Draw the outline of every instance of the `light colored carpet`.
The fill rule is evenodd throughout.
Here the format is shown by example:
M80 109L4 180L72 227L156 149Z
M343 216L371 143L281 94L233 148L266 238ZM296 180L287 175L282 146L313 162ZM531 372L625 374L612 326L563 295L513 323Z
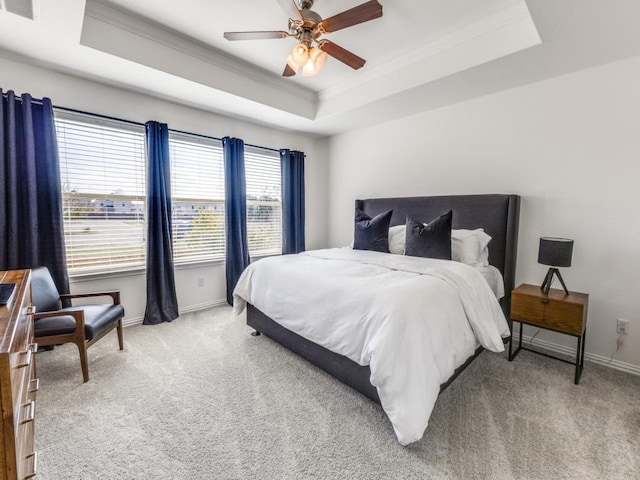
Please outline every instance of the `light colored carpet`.
M572 366L523 351L511 364L504 356L485 352L440 396L423 440L408 447L399 446L387 419L380 407L265 337L250 337L251 330L225 306L183 316L170 324L125 328L125 352L118 351L115 333L89 349L91 381L83 385L76 347L67 345L36 355L41 386L37 401L36 446L39 453L38 478L55 480L80 479L405 479L640 479L640 378L588 363L579 386L574 386Z

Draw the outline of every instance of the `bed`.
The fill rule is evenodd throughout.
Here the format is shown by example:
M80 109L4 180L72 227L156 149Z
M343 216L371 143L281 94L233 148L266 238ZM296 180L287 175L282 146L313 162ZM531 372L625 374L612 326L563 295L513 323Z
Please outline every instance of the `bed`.
M516 195L491 194L487 195L469 195L367 199L356 201L356 207L372 217L389 210L393 210L390 226L404 225L407 214L426 223L449 209L453 211L453 229L472 229L482 228L492 238L489 250L489 263L501 273L504 284L504 293L513 290L516 262L519 210L520 198ZM377 388L372 385L372 368L364 362L336 352L339 348L327 348L299 334L284 326L282 320L276 322L254 305L246 297L247 324L255 330L255 334L263 334L281 344L374 401L381 404L392 422L400 443L407 444L420 439L427 423L421 419L421 426L410 433L402 432L388 411L389 403L385 396L381 401L379 382ZM459 363L447 378L440 382L439 391L444 390L484 348L476 343L474 347ZM320 256L322 260L337 256L339 260L349 260L347 251L321 252L305 252L307 256ZM506 294L500 301L500 307L507 321L510 334L510 295ZM361 253L371 263L385 263L384 254L376 255ZM333 302L335 298L325 298L326 303Z

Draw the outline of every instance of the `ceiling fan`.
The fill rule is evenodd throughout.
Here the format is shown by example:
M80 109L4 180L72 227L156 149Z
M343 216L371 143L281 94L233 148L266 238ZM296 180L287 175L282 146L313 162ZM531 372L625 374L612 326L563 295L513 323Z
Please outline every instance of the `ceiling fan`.
M376 0L372 0L328 18L324 19L312 10L314 0L288 0L278 0L279 4L291 15L288 25L289 31L266 31L224 32L224 38L231 41L243 40L276 39L291 37L295 38L298 42L287 59L283 76L290 77L295 75L301 67L305 76L311 76L316 74L324 65L327 59L327 54L333 57L354 69L363 67L366 61L353 53L326 39L318 39L321 35L333 32L381 17L383 13L381 4Z

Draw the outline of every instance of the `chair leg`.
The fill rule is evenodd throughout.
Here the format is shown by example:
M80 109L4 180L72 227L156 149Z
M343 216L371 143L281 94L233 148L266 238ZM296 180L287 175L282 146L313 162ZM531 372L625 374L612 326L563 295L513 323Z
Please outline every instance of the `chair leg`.
M119 347L120 350L123 350L124 345L123 342L123 332L122 319L120 319L117 324L117 331Z
M81 343L77 343L79 351L82 371L83 375L83 380L85 383L89 381L88 362L87 351L87 347L84 341Z

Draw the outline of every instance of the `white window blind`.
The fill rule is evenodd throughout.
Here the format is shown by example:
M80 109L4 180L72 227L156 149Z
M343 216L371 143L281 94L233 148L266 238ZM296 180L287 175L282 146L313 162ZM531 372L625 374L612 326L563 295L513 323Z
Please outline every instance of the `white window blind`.
M255 257L278 254L282 254L282 216L281 193L281 165L279 152L261 148L245 146L245 164L247 195L247 222L248 244L250 255Z
M174 264L192 263L222 258L225 252L224 191L224 168L221 142L191 135L171 132L169 141L171 164L172 211Z
M56 110L55 119L60 161L67 265L71 276L85 274L127 270L144 267L145 257L145 144L144 127L82 114L72 113Z

